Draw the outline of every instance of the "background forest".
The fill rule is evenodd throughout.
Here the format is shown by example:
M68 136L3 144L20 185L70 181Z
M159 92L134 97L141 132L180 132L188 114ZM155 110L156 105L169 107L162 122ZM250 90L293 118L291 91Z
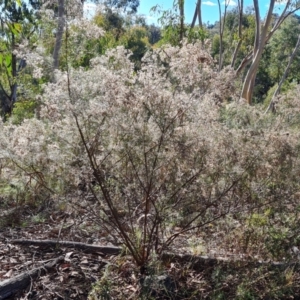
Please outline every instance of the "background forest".
M300 293L299 253L300 203L300 101L299 96L300 22L298 1L285 0L281 14L272 13L276 2L271 0L266 16L261 16L258 0L253 0L253 7L244 7L243 0L231 11L226 3L218 2L220 17L218 23L207 25L201 22L201 0L196 2L194 18L190 24L185 19L184 0L175 1L173 9L163 11L157 5L152 9L158 15L159 25L149 25L143 16L137 14L138 0L109 0L99 4L99 8L91 19L84 16L84 1L71 0L43 1L0 0L1 15L0 52L0 96L1 102L0 161L0 229L3 234L0 250L6 264L0 272L0 280L19 273L9 265L11 252L18 238L55 240L58 249L60 240L115 247L103 248L99 260L108 250L112 254L92 276L81 264L92 257L81 259L80 272L70 271L70 294L63 296L63 284L68 284L65 275L59 279L62 283L50 291L36 284L13 299L38 299L42 294L50 299L205 299L288 299ZM82 254L62 251L69 269ZM84 285L71 281L84 273ZM3 291L0 283L0 299L7 299ZM34 259L24 254L26 261Z

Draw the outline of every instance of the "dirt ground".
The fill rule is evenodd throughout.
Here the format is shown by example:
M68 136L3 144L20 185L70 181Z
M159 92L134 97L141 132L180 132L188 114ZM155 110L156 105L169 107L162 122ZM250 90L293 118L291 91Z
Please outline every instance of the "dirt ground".
M18 300L31 299L91 299L205 299L298 299L296 295L300 295L300 268L298 263L280 266L271 265L261 265L255 262L238 260L228 257L222 261L217 258L210 258L206 261L191 262L188 258L184 258L180 261L165 260L163 264L155 264L146 277L142 278L131 257L124 252L119 255L106 255L100 251L91 251L61 246L59 242L67 241L84 243L91 245L114 246L122 248L122 243L105 231L95 216L99 205L87 197L81 198L76 195L69 196L64 199L53 199L43 202L40 206L22 205L10 205L3 200L0 206L0 299L14 299ZM36 277L30 279L29 284L9 297L1 298L1 284L42 266ZM156 273L165 275L166 282L170 282L171 295L154 294L152 290L142 294L142 281L146 282L152 275ZM187 237L181 237L170 251L177 254L189 255L187 247ZM20 240L50 240L58 242L51 245L20 245L13 241ZM59 257L63 257L53 267L46 269L45 265Z

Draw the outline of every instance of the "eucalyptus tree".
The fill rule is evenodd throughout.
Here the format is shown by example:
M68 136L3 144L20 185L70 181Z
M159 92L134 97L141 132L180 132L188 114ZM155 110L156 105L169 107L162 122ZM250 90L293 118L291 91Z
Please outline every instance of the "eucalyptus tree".
M236 74L239 75L249 66L247 73L243 80L243 85L241 93L241 98L245 99L250 105L252 102L253 92L256 78L263 52L267 44L275 33L286 19L300 8L300 2L297 0L285 0L287 1L270 0L269 3L265 19L263 21L260 11L259 0L253 0L253 5L255 20L255 38L252 46L248 53L244 57L236 68ZM235 67L240 50L244 37L243 17L244 11L244 4L243 0L237 0L238 12L238 41L232 55L231 66ZM219 71L223 66L222 56L224 55L223 50L224 25L226 21L227 13L226 7L229 3L229 1L224 1L225 9L224 14L221 16L221 2L218 0L219 18ZM274 19L274 9L276 4L282 4L282 12ZM196 1L196 8L197 14L202 11L198 9L201 4L201 1Z
M5 118L11 114L14 104L17 100L17 89L18 77L26 65L26 59L17 55L19 46L23 39L28 39L32 34L36 27L36 20L33 9L38 6L38 2L30 0L29 2L21 2L21 0L13 1L15 0L0 0L0 11L1 31L0 35L1 39L0 49L0 65L1 75L0 80L1 102L1 112L3 117Z
M201 4L202 4L201 1L203 0L197 0L197 1L194 14L193 19L191 24L191 28L195 28L194 27L196 23L198 17L198 23L200 28L202 29L203 27L202 19Z
M120 9L124 11L125 12L132 13L136 13L138 8L140 4L140 1L138 0L107 0L104 2L106 6L112 9Z
M279 84L284 72L285 68L290 60L291 54L297 43L298 37L300 33L300 24L299 20L296 15L293 15L286 19L286 20L275 34L271 40L268 45L271 49L271 55L269 65L269 73L274 83ZM289 76L289 80L296 79L297 81L300 80L299 68L300 60L299 55L295 55L293 60L290 65Z
M285 2L283 11L279 16L272 27L273 12L275 5L276 0L271 0L268 9L266 17L262 25L258 0L253 0L254 7L256 20L255 42L254 43L252 52L248 58L244 61L251 64L244 80L241 94L241 98L245 99L249 105L251 104L253 95L253 89L255 81L263 51L267 43L275 32L277 31L281 24L285 21L288 16L292 14L300 8L300 3L296 1L289 0Z

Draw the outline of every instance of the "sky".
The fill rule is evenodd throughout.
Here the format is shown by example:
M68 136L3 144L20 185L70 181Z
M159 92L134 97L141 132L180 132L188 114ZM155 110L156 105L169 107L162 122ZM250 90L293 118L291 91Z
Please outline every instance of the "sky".
M153 6L159 5L162 10L167 10L172 8L174 0L140 0L140 6L137 13L145 16L148 24L154 24L159 25L157 20L160 16L150 11ZM216 0L202 0L202 17L203 23L214 24L219 18L218 1ZM193 16L197 0L185 0L185 23L191 23ZM96 9L95 4L88 1L85 4L85 15L90 17L94 15ZM262 19L265 15L269 4L269 0L259 0L260 11ZM229 1L228 10L235 8L237 5L237 0L221 0L222 9L224 9L225 1ZM279 3L275 6L274 11L276 13L280 13L284 6L284 1L281 2L283 3ZM244 8L253 7L253 0L244 0Z
M173 5L174 0L140 0L140 5L138 13L145 15L147 19L148 24L152 23L157 24L158 15L154 15L150 13L150 9L157 4L161 6L164 10L171 9ZM219 19L218 6L218 0L202 0L202 15L203 23L213 24ZM185 23L191 23L194 13L196 0L185 0ZM259 0L260 9L261 17L265 15L267 11L269 0ZM229 4L228 9L231 9L237 6L237 1L231 0L226 0ZM253 0L244 0L244 7L253 6ZM278 3L275 8L273 12L279 12L283 5ZM225 1L221 0L222 6L224 9Z

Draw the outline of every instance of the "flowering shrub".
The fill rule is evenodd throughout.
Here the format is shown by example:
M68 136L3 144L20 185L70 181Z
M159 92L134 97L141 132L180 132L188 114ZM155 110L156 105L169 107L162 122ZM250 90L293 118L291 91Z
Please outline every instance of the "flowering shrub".
M37 186L57 194L75 187L82 177L88 182L93 178L99 186L89 188L101 204L101 211L98 215L101 224L114 235L122 240L140 267L146 265L154 251L159 254L185 232L206 232L209 225L214 224L210 236L202 235L209 246L220 249L224 247L238 252L241 245L252 254L268 255L275 241L271 233L279 230L276 225L282 217L283 210L291 219L298 207L295 194L299 187L299 140L297 130L290 126L291 113L297 119L299 113L282 104L278 116L265 116L260 108L245 106L237 101L235 94L234 75L230 69L217 73L212 59L206 50L201 50L202 44L184 44L181 48L169 46L146 53L140 72L135 72L133 63L129 59L130 53L122 47L110 50L105 55L92 60L90 69L71 69L69 73L57 71L55 83L46 83L40 96L41 105L35 118L24 121L21 125L2 124L0 157L4 162L1 181L6 182L18 179L20 184L32 188L31 193L39 193ZM240 240L227 240L225 235L218 240L219 246L211 237L219 231L219 225L225 230L235 231ZM293 226L283 237L291 243L297 226ZM270 225L268 239L263 236L266 225ZM286 252L272 252L272 256L286 255ZM284 220L287 228L290 221ZM263 219L263 223L252 221ZM231 104L225 104L231 98Z

